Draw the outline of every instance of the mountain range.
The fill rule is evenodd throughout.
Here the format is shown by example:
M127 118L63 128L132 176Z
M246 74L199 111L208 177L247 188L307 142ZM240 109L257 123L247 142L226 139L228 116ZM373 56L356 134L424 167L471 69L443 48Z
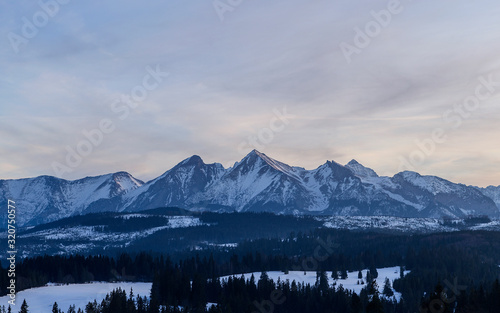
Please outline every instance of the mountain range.
M22 226L32 226L71 216L96 212L134 212L162 207L173 206L198 211L247 212L271 212L279 214L300 214L347 216L383 216L440 218L444 217L459 218L471 215L485 215L497 218L500 214L500 186L483 188L454 183L435 176L424 176L415 172L405 171L390 177L377 175L375 171L353 160L344 166L331 160L313 170L288 165L271 158L261 152L253 150L239 162L227 169L218 163L207 164L197 155L187 158L160 176L148 182L144 182L125 172L89 177L71 181L49 176L21 179L0 180L0 205L6 208L8 199L16 201L17 225ZM2 213L0 219L4 226L8 215Z

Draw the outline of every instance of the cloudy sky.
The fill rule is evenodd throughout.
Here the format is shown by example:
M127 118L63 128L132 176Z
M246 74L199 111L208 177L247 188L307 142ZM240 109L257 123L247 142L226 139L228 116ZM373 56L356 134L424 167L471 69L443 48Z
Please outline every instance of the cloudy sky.
M124 170L143 180L154 178L193 154L200 155L206 163L219 162L228 167L255 148L282 162L312 169L331 159L344 164L354 159L384 175L393 175L402 169L441 176L452 181L483 186L500 184L500 153L498 120L500 112L500 4L496 1L455 1L301 0L222 0L80 1L46 0L39 1L7 0L0 3L0 179L51 175L72 179Z

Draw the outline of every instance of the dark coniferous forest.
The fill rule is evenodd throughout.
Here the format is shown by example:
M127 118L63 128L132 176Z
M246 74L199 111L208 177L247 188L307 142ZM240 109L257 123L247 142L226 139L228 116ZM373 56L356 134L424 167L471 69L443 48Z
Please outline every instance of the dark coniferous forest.
M467 231L450 233L420 234L395 234L375 232L361 232L316 228L308 232L291 232L286 236L241 241L235 248L225 249L216 248L199 250L189 249L172 254L152 250L134 253L121 252L115 255L99 255L37 256L24 259L17 266L19 290L45 285L49 282L65 284L99 281L120 281L153 282L151 293L145 297L137 297L132 290L115 290L101 302L89 302L84 312L290 312L433 312L498 312L500 297L499 269L500 251L500 233ZM390 281L381 295L373 285L373 279L377 274L376 268L396 266L411 272L393 281L393 289L403 295L400 302L391 301ZM338 273L340 279L348 272L356 272L368 268L370 276L364 278L366 286L360 294L353 293L334 283L334 278L326 275L326 271ZM318 275L314 285L306 285L292 281L273 281L266 275L268 271L315 271ZM1 268L0 278L3 286L7 284L6 268ZM241 273L259 272L251 278L242 278ZM72 308L59 308L55 303L56 311L67 312ZM230 275L226 280L218 278Z

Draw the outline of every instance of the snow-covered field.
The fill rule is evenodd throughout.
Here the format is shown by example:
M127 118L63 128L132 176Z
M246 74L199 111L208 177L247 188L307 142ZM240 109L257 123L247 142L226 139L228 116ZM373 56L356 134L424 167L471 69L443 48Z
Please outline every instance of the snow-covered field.
M474 224L467 224L466 220L460 219L453 221L453 224L444 224L442 219L434 218L409 218L389 216L333 216L331 217L316 217L316 219L323 222L323 226L327 228L357 230L380 230L380 231L420 233L445 232L451 232L463 230L477 230L500 231L500 220L496 219L488 223Z
M455 227L444 226L438 218L407 218L388 216L334 216L332 217L318 217L317 219L324 222L324 227L328 228L357 230L370 229L375 229L393 231L426 233L429 232L445 232L458 231L459 229Z
M168 219L168 227L171 228L182 228L198 226L205 225L198 219L200 218L189 216L169 216ZM207 225L209 224L204 224Z
M314 285L316 282L316 271L307 271L305 276L303 271L290 271L288 275L280 271L272 271L267 273L269 278L276 282L279 278L283 281L289 280L290 284L294 279L297 283ZM337 289L341 284L344 289L350 290L357 293L359 295L361 289L366 287L366 274L367 270L363 270L362 272L365 283L364 285L358 284L358 272L348 272L348 278L344 280L340 279L336 280L336 285ZM391 287L394 280L400 277L400 267L390 267L388 268L383 268L377 269L378 273L378 277L376 281L378 285L380 294L382 293L386 277L391 283ZM243 274L246 279L250 279L251 275L253 274L257 283L261 275L261 271L252 273ZM401 294L393 290L394 292L394 297L396 301L400 301ZM329 284L333 285L333 280L331 277L332 272L327 272L329 280ZM404 271L405 276L410 271ZM221 279L226 279L230 276L226 276ZM239 275L233 275L239 278L241 274Z
M149 297L152 283L129 283L125 282L117 283L97 283L65 285L54 286L54 285L30 289L18 292L16 298L16 307L13 307L13 312L17 312L23 300L26 299L30 312L41 313L51 313L54 302L57 302L59 307L63 312L67 311L70 305L75 305L76 309L80 308L84 310L87 303L96 300L100 302L104 299L106 295L116 288L120 288L126 291L128 295L132 287L135 296L140 295ZM0 297L0 305L7 305L8 296Z

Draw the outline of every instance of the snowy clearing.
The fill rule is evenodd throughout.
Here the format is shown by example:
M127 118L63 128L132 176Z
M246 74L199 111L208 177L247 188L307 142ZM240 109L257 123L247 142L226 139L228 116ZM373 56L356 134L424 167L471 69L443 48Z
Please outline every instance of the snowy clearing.
M43 313L51 313L54 302L57 302L59 307L63 312L67 311L70 305L75 305L76 311L80 307L83 311L88 302L93 302L95 298L100 303L108 293L115 289L120 288L126 291L128 295L132 287L135 296L140 295L141 297L145 296L149 297L152 283L130 283L126 282L116 283L108 283L94 282L96 283L65 285L52 285L30 289L18 292L16 298L16 305L13 312L17 312L23 300L26 299L30 312ZM0 303L7 304L8 296L0 297Z
M294 279L297 283L314 285L316 282L316 271L307 271L305 276L303 271L290 271L287 275L280 271L271 271L267 273L270 279L271 279L276 283L279 277L283 281L289 280L290 284ZM358 284L358 272L348 272L348 278L344 280L340 279L336 280L336 288L342 285L344 289L350 290L357 293L359 295L361 289L366 287L366 274L367 270L366 269L362 271L363 276L363 280L365 280L365 285ZM391 283L391 287L394 280L400 277L400 267L390 267L388 268L383 268L377 269L378 273L378 277L376 281L378 285L380 294L382 294L385 278L388 278ZM257 283L261 275L261 271L252 273L243 274L246 280L250 278L253 273L256 282ZM399 302L401 297L401 294L393 290L394 294L394 299ZM334 284L331 276L332 272L326 272L328 276L330 285ZM225 276L220 279L226 279L230 276ZM404 274L407 275L410 271L405 271ZM241 277L241 274L233 276Z

